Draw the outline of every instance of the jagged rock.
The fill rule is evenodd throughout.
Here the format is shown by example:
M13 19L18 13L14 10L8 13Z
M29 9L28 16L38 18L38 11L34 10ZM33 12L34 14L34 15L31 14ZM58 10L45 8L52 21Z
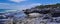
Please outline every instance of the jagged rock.
M43 15L39 13L31 13L27 15L29 15L29 17L39 17Z
M37 10L37 9L34 10L33 8L32 11L29 11L29 10L24 12L27 16L30 16L26 19L26 22L28 20L28 23L27 24L30 24L29 22L31 22L32 21L32 23L31 24L34 24L34 23L36 24L37 23L37 20L39 21L38 24L40 24L39 22L43 21L43 22L48 24L48 22L50 22L49 24L53 22L55 22L55 23L60 23L60 21L59 18L58 19L53 19L54 17L56 18L56 17L60 17L60 14L59 14L60 12L59 12L60 10L57 9L48 9L46 10L46 9ZM56 10L58 10L57 12ZM40 16L42 16L41 18ZM36 20L36 18L38 19ZM33 20L30 20L33 19ZM56 15L54 16L54 15ZM31 10L31 9L30 9ZM56 13L56 14L55 14ZM30 18L29 18L30 17ZM35 18L34 17L35 17ZM36 21L36 22L35 22ZM33 22L34 22L34 23Z

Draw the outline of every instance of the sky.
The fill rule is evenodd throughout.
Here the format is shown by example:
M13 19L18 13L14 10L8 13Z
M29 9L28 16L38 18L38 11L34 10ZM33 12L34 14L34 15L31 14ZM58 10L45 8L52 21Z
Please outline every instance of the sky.
M60 0L0 0L0 9L15 9L20 10L27 9L40 5L51 4L53 4L60 3Z

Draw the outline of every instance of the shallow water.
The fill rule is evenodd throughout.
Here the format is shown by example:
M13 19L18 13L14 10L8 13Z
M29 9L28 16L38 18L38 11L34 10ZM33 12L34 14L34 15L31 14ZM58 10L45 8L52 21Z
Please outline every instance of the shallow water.
M19 12L19 13L16 14L16 15L13 16L16 17L18 19L19 17L22 17L26 15L23 13L23 11L20 11L20 12L18 10L11 10L11 9L0 9L0 14L2 14L2 13L6 13L6 12L14 12L10 14L10 16L13 15L13 13L15 13L15 12ZM1 19L6 19L4 17L0 17L0 24L4 24L3 22L5 22L5 20L1 20ZM8 15L9 15L9 14Z

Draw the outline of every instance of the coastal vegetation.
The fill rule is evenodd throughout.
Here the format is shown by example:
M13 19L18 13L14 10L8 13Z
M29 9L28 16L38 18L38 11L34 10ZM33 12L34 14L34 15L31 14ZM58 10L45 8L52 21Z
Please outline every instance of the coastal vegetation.
M36 6L35 8L43 9L44 8L60 8L60 3L55 4L45 5Z

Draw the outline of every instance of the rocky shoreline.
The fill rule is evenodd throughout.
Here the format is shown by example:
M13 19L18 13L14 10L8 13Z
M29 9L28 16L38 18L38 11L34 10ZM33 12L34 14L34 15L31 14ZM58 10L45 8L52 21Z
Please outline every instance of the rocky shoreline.
M47 9L40 9L42 10L36 9L32 9L26 10L23 12L29 16L31 16L28 14L33 13L38 13L42 14L42 18L41 19L47 23L44 24L60 24L60 8L51 9L45 8ZM33 16L34 16L34 15L33 14ZM41 16L41 15L40 14L40 16ZM40 20L39 19L39 21L40 21ZM44 22L43 21L43 23L44 23Z

